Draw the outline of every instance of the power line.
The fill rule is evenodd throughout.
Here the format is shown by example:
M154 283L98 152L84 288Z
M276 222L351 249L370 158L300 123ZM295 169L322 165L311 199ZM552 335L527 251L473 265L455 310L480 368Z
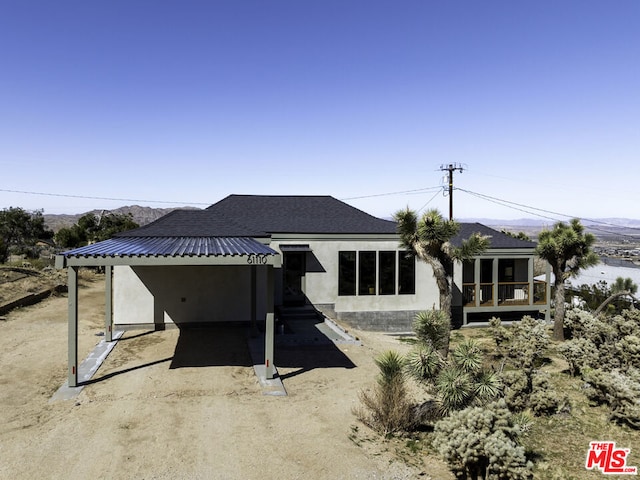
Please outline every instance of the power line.
M4 189L0 189L0 192L34 195L58 197L75 198L79 199L102 200L113 201L136 202L149 203L172 204L203 205L210 205L210 203L198 202L190 202L168 201L138 199L122 198L104 197L81 195L76 195L55 193L51 193L27 191Z
M372 198L376 197L397 195L406 194L411 194L422 193L437 190L438 192L443 188L440 186L436 186L434 187L428 187L424 188L401 191L382 193L367 195L352 197L347 197L339 199L341 200L352 200Z
M552 215L568 218L577 218L581 220L612 227L619 227L621 226L593 219L579 217L530 206L479 193L460 188L456 188L456 189L485 200L494 203L535 216L556 221L557 221L557 218L552 217L533 212L531 210L537 211ZM620 232L615 232L590 225L591 229L606 233L623 236L636 239L636 235L625 234ZM633 230L640 230L638 227L624 227Z

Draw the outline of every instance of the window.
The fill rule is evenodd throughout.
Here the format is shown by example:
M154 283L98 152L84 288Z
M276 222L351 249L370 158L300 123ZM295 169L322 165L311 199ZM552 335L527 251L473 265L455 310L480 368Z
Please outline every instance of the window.
M339 295L356 295L356 251L341 251L339 254L339 268L338 291Z
M376 295L376 251L361 251L359 254L359 281L358 285L359 285L358 291L359 295Z
M398 294L415 294L415 258L413 255L409 255L404 251L399 252L399 277Z
M379 284L378 291L380 295L394 295L396 286L396 251L381 251L379 254Z
M415 294L415 257L409 256L403 251L359 251L339 251L338 293L340 296L369 295L376 295Z

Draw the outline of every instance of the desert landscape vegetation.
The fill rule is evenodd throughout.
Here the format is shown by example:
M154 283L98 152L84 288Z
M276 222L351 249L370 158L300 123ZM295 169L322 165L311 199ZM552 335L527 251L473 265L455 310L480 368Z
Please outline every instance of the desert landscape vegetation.
M415 339L380 333L351 331L363 344L288 346L277 349L276 363L288 397L263 395L248 356L245 328L204 330L197 333L200 353L191 356L185 348L186 331L127 331L96 374L75 399L53 403L49 400L66 379L66 295L58 293L35 305L16 309L4 315L0 323L1 405L0 454L0 478L146 478L150 479L321 478L440 479L455 478L433 442L433 428L425 427L382 435L360 421L354 411L361 407L361 394L374 391L379 370L375 360L390 349L406 356L415 345ZM558 353L558 344L550 342L538 365L558 402L555 409L533 419L521 443L534 465L533 478L601 478L601 472L585 470L585 458L590 441L607 438L630 450L627 465L638 465L640 446L636 429L613 418L606 401L598 405L588 398L584 379L569 375L567 359ZM90 270L83 270L80 294L80 352L86 356L101 339L104 320L103 276ZM467 329L451 332L452 349L471 338L478 342L488 359L497 352L495 341L488 329ZM432 398L422 384L406 380L411 401L418 404Z
M614 301L599 315L593 314L598 302L566 311L564 340L557 340L552 325L527 317L508 326L494 318L485 328L449 329L448 316L438 309L415 317L414 331L402 335L358 330L341 325L358 342L334 342L324 338L299 343L289 331L277 339L275 362L287 396L269 395L258 382L249 351L247 325L208 326L195 329L127 330L83 391L69 400L52 400L67 376L67 322L66 273L33 254L51 249L51 244L13 245L0 272L0 466L0 478L140 478L157 479L350 478L409 479L490 478L600 479L603 468L584 468L590 441L613 441L626 452L625 469L640 465L640 383L639 368L640 313L630 303ZM99 269L81 268L79 356L88 356L104 335L104 276ZM91 214L86 215L83 229L67 227L71 233L102 235ZM623 297L638 287L629 283L624 292L600 292ZM31 217L42 227L41 214Z

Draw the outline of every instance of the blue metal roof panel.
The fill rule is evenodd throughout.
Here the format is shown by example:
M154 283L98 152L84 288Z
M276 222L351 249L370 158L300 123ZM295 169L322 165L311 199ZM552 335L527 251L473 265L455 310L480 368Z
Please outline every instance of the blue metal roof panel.
M259 254L260 255L279 255L276 251L252 238L246 237L117 237L97 243L61 253L66 257L112 257L135 256L164 256L168 257L189 256L226 256Z

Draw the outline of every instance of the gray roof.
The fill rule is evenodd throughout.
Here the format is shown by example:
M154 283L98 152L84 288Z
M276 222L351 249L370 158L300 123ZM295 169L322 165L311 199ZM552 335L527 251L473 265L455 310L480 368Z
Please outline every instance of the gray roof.
M469 238L472 234L477 233L491 237L489 248L496 249L514 249L525 248L530 249L535 248L537 244L535 242L518 239L479 223L460 223L461 227L459 233L452 239L452 243L459 246L463 239Z
M377 218L330 196L278 196L256 195L231 195L203 210L176 210L145 226L117 234L112 239L63 253L64 257L93 257L154 256L159 257L249 255L253 254L276 255L275 251L255 240L255 238L269 238L272 234L285 233L312 234L396 234L396 222ZM491 237L491 248L534 248L536 243L519 240L478 223L462 223L460 233L451 241L456 245L475 232Z
M282 196L260 195L231 195L204 210L177 210L143 227L118 234L119 237L158 236L229 236L268 237L272 234L281 233L322 234L396 234L396 223L391 221L380 219L336 199L330 196Z
M73 257L120 257L125 256L145 257L212 256L265 255L277 255L276 251L252 238L240 237L128 237L116 237L111 239L65 252L63 254L66 258Z

